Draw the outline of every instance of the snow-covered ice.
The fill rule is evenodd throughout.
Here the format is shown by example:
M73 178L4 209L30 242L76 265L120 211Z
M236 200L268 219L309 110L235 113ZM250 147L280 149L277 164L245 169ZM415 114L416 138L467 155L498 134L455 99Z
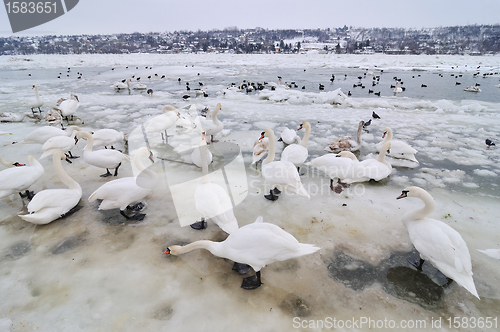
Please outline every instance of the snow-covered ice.
M133 54L129 55L0 56L0 112L32 113L23 103L34 96L31 86L37 84L45 113L61 97L75 93L82 104L77 112L82 130L110 128L125 132L129 146L120 143L114 147L130 153L145 143L141 124L161 113L162 106L171 104L193 120L197 112L191 111L223 104L219 115L225 131L217 136L219 143L210 144L215 182L244 176L230 188L234 195L234 212L240 226L252 223L259 215L284 229L302 242L322 247L316 254L269 265L262 270L263 286L251 292L240 288L242 277L230 269L233 263L202 250L175 257L163 253L169 245L184 244L203 239L222 241L228 236L211 221L203 232L180 226L171 186L185 184L201 175L200 169L189 164L189 150L199 143L199 133L181 128L169 128L168 145L162 142L160 133L148 135L148 143L155 152L155 169L161 180L146 201L144 222L128 222L116 210L97 211L98 202L87 203L88 196L108 179L99 177L103 170L77 159L63 167L83 188L82 209L69 216L40 227L23 221L17 215L26 213L26 203L16 194L0 202L0 330L79 331L149 331L208 330L274 331L293 330L295 317L309 321L333 317L339 320L366 317L376 320L427 320L443 317L443 330L451 330L444 323L449 317L498 317L500 308L500 264L475 249L500 249L499 197L500 160L498 146L486 149L485 138L498 142L500 132L499 57L441 56L265 55L190 54L168 55ZM302 121L310 121L309 160L324 154L323 148L336 137L354 135L359 121L370 119L373 111L380 115L365 131L359 160L374 152L385 127L393 128L396 137L417 148L418 165L393 164L393 172L387 180L352 185L339 195L330 190L328 177L304 165L302 182L312 199L284 194L274 203L263 198L267 191L258 166L251 165L253 143L267 127L279 133L286 127L296 130ZM406 262L406 257L418 258L400 218L404 212L422 206L417 199L395 200L403 188L416 184L430 192L436 200L436 210L431 216L448 224L460 233L469 247L479 300L455 283L446 288L437 286L446 282L431 265L424 265L424 273L419 273ZM20 123L0 123L0 131L13 134L0 136L1 158L25 163L27 155L41 156L41 145L20 143L29 132L46 124L26 118ZM226 90L230 83L276 81L281 75L284 83L295 81L299 88L281 87L248 93ZM137 91L116 93L109 85L133 76L154 90L153 97ZM50 158L41 160L46 174L30 188L35 191L63 186L55 174ZM464 80L480 83L482 92L472 95L455 86L451 74L461 74ZM394 76L402 77L407 90L395 97L390 87ZM382 91L381 98L368 93L373 75L362 75L369 70L382 77L373 89ZM210 97L199 97L185 88L187 81L192 88L203 87ZM119 177L133 176L132 165L121 165ZM84 140L72 150L74 155L83 155ZM352 87L360 75L367 89ZM475 72L494 74L473 78ZM276 159L284 146L278 141ZM336 74L336 82L328 83L331 73ZM318 83L325 84L325 91L318 91ZM425 81L429 90L419 87ZM84 73L78 80L76 72Z

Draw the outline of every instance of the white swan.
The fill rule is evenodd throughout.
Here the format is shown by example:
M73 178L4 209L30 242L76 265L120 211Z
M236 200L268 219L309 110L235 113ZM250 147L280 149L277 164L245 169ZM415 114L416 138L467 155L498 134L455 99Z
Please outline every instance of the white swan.
M0 122L22 122L26 116L30 118L35 119L37 118L30 114L22 114L10 112L3 112L1 113L0 114Z
M391 146L390 153L388 153L388 157L411 160L411 161L418 162L415 155L418 151L413 148L405 142L400 140L393 139L393 133L390 127L386 127L383 134L382 138L386 138L383 141L379 142L376 146L377 151L381 151L383 144L387 142L391 142Z
M257 272L255 276L244 278L241 287L245 289L255 289L261 285L261 275L260 270L267 265L271 264L278 261L282 261L314 253L321 249L311 244L303 244L298 242L293 236L274 224L264 223L262 217L258 217L255 222L244 226L234 231L223 242L216 242L205 240L196 241L185 246L181 246L173 245L168 247L164 254L180 255L196 249L205 249L211 252L213 255L249 265Z
M275 137L272 129L266 129L262 132L261 139L268 136L269 142L268 155L262 164L262 174L265 180L270 186L270 194L264 196L265 198L273 201L278 199L277 193L278 195L281 190L286 190L287 193L297 194L304 197L310 198L310 196L303 186L297 169L291 162L285 161L274 161L275 155Z
M205 139L205 132L202 131L201 141L199 146L201 151L200 151L202 171L202 176L201 181L197 186L194 193L195 207L202 216L202 220L191 225L192 228L197 229L201 229L206 228L206 224L205 219L210 219L220 227L224 231L229 234L230 234L239 228L238 223L234 215L233 208L230 197L227 193L220 185L211 182L208 172L208 161L206 158L206 152L208 149Z
M267 154L269 145L269 138L267 137L263 137L265 138L260 138L255 141L254 144L252 158L252 164L257 163L263 159Z
M93 132L92 134L94 141L93 146L102 146L106 147L109 146L113 149L114 144L122 141L127 142L127 138L123 132L118 132L117 130L105 128L106 129L100 129Z
M22 143L32 143L43 144L50 138L58 136L71 136L74 130L82 130L77 126L70 126L65 129L66 130L58 128L49 126L45 126L36 129L32 131L23 139Z
M362 143L361 138L363 127L365 123L364 121L360 121L358 127L357 133L356 135L356 140L349 136L345 136L338 138L331 142L328 146L324 148L325 151L330 152L337 153L343 151L358 151L360 148Z
M57 125L61 124L62 129L63 128L62 119L62 117L59 109L54 107L53 107L46 113L45 118L46 122L51 126Z
M78 96L72 93L71 92L70 98L63 100L58 106L61 112L61 115L67 120L69 115L73 118L74 113L78 110L78 109L80 105L79 101Z
M338 155L331 154L327 154L313 159L305 165L312 166L325 173L330 179L330 186L331 190L341 194L342 190L342 187L348 187L349 184L357 182L364 182L371 179L365 175L365 168L360 163L354 154L349 151L341 151ZM338 179L338 183L337 187L333 188L333 179Z
M113 175L109 171L110 168L115 169L114 176L117 176L118 170L122 163L130 161L130 157L116 150L110 149L106 149L102 150L92 151L94 141L92 135L89 133L81 131L77 133L77 138L85 138L88 142L84 149L83 156L84 161L91 165L102 168L105 168L107 172L100 177L105 177Z
M411 241L420 254L421 259L419 263L412 263L418 270L422 270L423 261L427 260L446 276L456 281L459 285L463 287L479 299L472 276L472 271L471 258L466 243L458 232L448 225L440 221L427 217L435 210L435 202L432 196L427 192L421 188L412 186L404 189L398 199L409 197L416 197L421 199L425 205L423 208L408 212L403 215L402 220L408 231Z
M147 147L141 147L136 152L133 159L135 165L140 172L139 177L127 177L113 180L104 184L96 190L89 196L88 201L92 202L98 199L102 200L98 209L101 210L120 209L120 212L125 218L133 220L144 220L145 214L138 213L131 215L124 213L125 209L134 211L141 207L142 204L130 205L135 202L139 202L151 193L156 185L157 175L154 171L150 170L143 165L140 160L142 155L148 156L150 161L154 163L153 155Z
M403 91L404 90L400 87L398 87L398 83L400 82L396 82L396 84L394 89L393 91L395 96L398 93L402 93Z
M218 112L221 110L221 105L219 102L216 106L215 110L211 113L211 118L210 120L200 116L198 119L201 125L201 126L205 131L206 135L210 135L211 137L210 142L218 142L218 140L214 140L214 135L215 135L223 130L224 126L223 124L217 117Z
M163 140L168 140L166 130L174 126L175 126L177 119L180 118L180 113L178 109L170 105L165 105L162 109L163 114L156 116L149 120L147 122L145 127L147 132L152 133L161 132ZM163 137L163 133L165 130L165 137Z
M113 88L118 91L123 90L130 90L130 85L131 79L129 78L124 81L126 82L118 82L110 86Z
M48 139L42 146L43 153L40 158L41 159L53 154L55 152L60 150L64 151L68 153L70 158L79 158L72 155L71 151L76 145L78 141L78 138L74 136L80 131L75 128L70 131L70 136L55 136Z
M28 166L24 166L9 168L0 172L0 198L3 198L15 193L19 193L21 197L33 197L33 193L28 191L27 189L39 179L44 173L44 167L31 155L27 157L28 162ZM26 190L26 193L21 193L21 192Z
M38 90L38 86L36 84L32 86L32 89L35 89L35 93L36 99L28 101L26 104L29 108L31 108L32 113L35 114L34 108L38 108L39 113L41 113L41 105L42 107L44 103L39 94Z
M63 216L72 210L78 203L82 196L82 190L79 184L70 177L68 175L64 170L61 163L61 159L67 158L62 150L54 153L53 160L54 167L59 178L69 189L50 189L44 190L36 194L27 207L29 214L23 215L19 215L22 219L35 224L47 224Z
M281 141L288 145L293 144L300 144L301 140L299 136L297 134L295 130L287 128L285 128L282 132L278 141Z
M390 163L385 160L386 153L388 153L392 148L392 142L385 142L382 147L381 151L377 159L367 159L360 162L360 166L364 167L365 171L364 175L369 179L379 181L389 176L392 171L392 167Z
M282 152L281 156L281 160L288 161L292 163L296 166L299 172L300 167L305 161L308 157L308 153L307 144L310 136L311 130L311 126L309 122L303 121L298 129L299 130L305 127L305 133L302 139L299 144L291 144L286 147Z
M137 90L146 90L147 88L148 87L144 84L139 82L139 83L134 84L132 87L132 89Z
M191 154L191 159L192 163L201 168L203 167L203 162L201 154L202 150L205 151L205 156L207 165L211 164L213 160L213 156L209 149L207 148L203 148L203 147L200 143L200 145L194 148ZM204 141L205 139L205 132L206 131L202 130L202 137Z

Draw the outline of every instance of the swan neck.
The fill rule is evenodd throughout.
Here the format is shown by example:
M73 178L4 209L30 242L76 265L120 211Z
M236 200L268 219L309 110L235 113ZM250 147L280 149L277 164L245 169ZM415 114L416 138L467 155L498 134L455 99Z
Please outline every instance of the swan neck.
M392 140L393 136L392 130L388 129L390 130L387 130L387 133L384 141L383 141L384 143L389 141Z
M55 153L53 157L53 162L56 173L61 181L70 189L76 189L81 190L81 189L80 185L69 176L65 171L62 165L61 158L61 154L57 153Z
M423 193L419 193L416 197L420 198L424 203L425 204L423 208L418 209L409 212L403 216L403 221L408 222L413 220L417 220L425 218L431 214L435 209L435 201L431 195L427 193L421 192Z
M12 167L13 165L13 163L11 162L5 161L1 156L0 159L0 163L7 167Z
M211 116L213 122L215 123L219 123L219 118L218 120L217 115L220 109L218 106L212 113Z
M305 126L305 133L303 138L300 144L305 147L307 147L307 145L310 135L311 131L311 127L309 123L306 123Z
M275 148L276 150L275 143L275 137L273 132L272 131L270 132L266 132L269 137L268 155L264 161L263 160L263 164L265 164L273 162L275 157Z
M356 136L356 140L359 146L361 143L361 136L363 127L363 123L361 121L360 124L359 124Z
M208 147L204 138L201 142L199 147L200 157L202 168L202 183L210 183L210 180L208 174L208 162L207 157L208 151Z
M35 84L35 94L38 101L40 98L38 90L38 88Z
M198 249L205 249L211 252L211 253L215 254L214 251L217 252L217 248L219 247L219 243L208 240L201 240L190 243L184 246L179 247L176 251L176 255L179 254L183 254Z

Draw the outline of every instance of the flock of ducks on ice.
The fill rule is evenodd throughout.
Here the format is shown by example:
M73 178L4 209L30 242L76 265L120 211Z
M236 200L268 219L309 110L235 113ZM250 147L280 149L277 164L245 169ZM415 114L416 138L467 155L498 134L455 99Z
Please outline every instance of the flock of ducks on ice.
M35 194L29 191L30 186L43 176L44 168L34 156L27 156L27 165L0 159L7 169L0 171L0 199L19 194L23 198L29 199L28 213L19 215L23 220L36 224L46 224L65 216L80 208L78 204L82 197L81 185L65 172L62 162L77 158L71 152L78 140L83 139L87 141L82 158L84 162L107 171L101 177L117 177L120 166L130 160L129 156L113 148L113 145L126 140L124 133L111 129L102 129L89 133L74 125L69 125L79 107L79 99L74 93L68 98L58 100L58 107L46 113L46 120L51 125L35 129L25 137L23 143L42 144L40 160L52 155L54 171L67 188L47 189ZM209 166L213 158L206 144L217 143L213 136L223 131L223 123L216 117L221 109L220 102L213 112L199 115L195 122L197 130L201 133L199 146L193 150L191 157L194 164L202 169L202 177L194 193L195 207L202 217L202 221L193 223L191 228L204 229L208 218L229 235L223 242L216 242L205 240L197 241L184 246L170 245L165 254L178 255L197 249L206 249L216 256L226 258L235 262L233 269L242 274L248 273L252 267L256 275L244 278L241 286L245 289L255 289L261 285L261 269L271 263L311 254L321 249L315 245L299 243L296 238L276 225L264 222L261 216L253 223L240 227L234 215L230 199L225 189L210 181ZM306 162L309 156L307 145L312 130L309 122L303 121L298 130L305 129L302 139L293 129L285 129L277 140L273 130L265 128L253 146L252 164L261 163L263 177L270 189L265 199L276 201L282 192L311 198L301 182L300 169L302 165L311 166L325 173L330 179L330 188L338 193L354 182L379 181L391 175L392 166L384 157L389 156L418 163L415 155L417 151L403 141L394 139L392 129L384 128L383 141L376 145L379 157L359 161L353 153L360 149L362 132L373 121L381 118L373 111L372 120L359 122L356 138L345 136L332 141L325 149L329 153ZM424 202L424 207L405 214L402 219L411 240L421 257L418 262L408 261L421 271L424 261L428 261L450 279L455 281L479 299L472 276L471 258L466 244L459 233L443 222L428 217L435 209L435 202L431 195L421 188L413 186L404 189L398 199L409 197L418 198ZM88 198L89 203L101 199L99 210L118 209L126 219L141 220L146 216L140 212L145 206L140 202L153 192L157 175L141 162L146 158L154 164L153 154L147 146L134 151L133 164L141 173L141 182L135 177L116 178L97 188ZM161 133L163 140L167 140L166 131L186 119L177 108L168 105L163 107L161 114L148 121L145 130L149 133ZM42 102L35 84L36 101L29 105L34 117L41 116ZM280 160L275 160L276 141L282 141L286 146L282 152ZM500 252L495 249L481 251L492 257L500 258ZM63 130L53 124L62 124L65 119L69 126ZM495 143L486 141L488 148ZM337 178L337 186L332 182ZM99 146L106 148L94 150Z

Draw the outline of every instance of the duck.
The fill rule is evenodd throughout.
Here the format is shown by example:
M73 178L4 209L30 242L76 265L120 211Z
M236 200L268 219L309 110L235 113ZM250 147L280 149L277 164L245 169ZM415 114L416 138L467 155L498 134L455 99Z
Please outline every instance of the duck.
M22 143L33 144L31 143L38 144L43 144L50 138L57 136L71 136L74 130L79 130L80 132L81 128L77 126L70 126L65 129L62 129L50 126L45 126L36 129L32 131L23 139Z
M105 128L106 129L101 129L91 132L94 140L93 146L104 146L106 149L108 145L114 150L114 144L122 141L127 142L128 140L123 132L119 132L113 129Z
M256 164L260 162L267 155L269 144L269 138L267 137L263 137L265 138L260 138L258 139L254 142L252 158L252 163L250 164Z
M286 127L282 132L278 141L282 141L284 143L288 145L293 144L300 144L301 140L299 136L297 134L295 130L291 129Z
M0 122L22 122L26 116L27 117L33 119L37 119L36 117L30 114L22 114L10 112L1 112L0 115Z
M67 120L70 115L72 119L74 115L74 114L78 109L80 105L79 101L78 96L72 93L71 92L70 98L63 100L59 103L58 104L58 108L60 111L62 116Z
M390 163L385 160L385 155L389 153L392 147L392 142L385 142L383 145L381 150L377 159L366 159L360 162L360 166L364 168L365 172L364 175L370 180L379 181L384 179L389 176L392 172L392 167Z
M77 144L78 140L77 136L75 136L79 131L78 129L74 128L70 131L68 136L55 136L48 139L45 142L42 146L42 150L44 151L39 159L43 159L48 156L53 154L54 152L62 150L68 153L69 158L78 158L78 156L73 156L71 151L75 146Z
M266 199L274 201L279 198L278 194L283 190L287 190L287 193L296 194L310 199L310 196L303 186L301 182L299 173L295 165L288 161L280 160L282 161L274 161L275 155L275 138L273 130L268 128L263 131L260 138L269 137L269 142L268 155L262 163L262 175L267 183L270 185L270 194L264 196Z
M349 151L342 151L337 154L327 154L313 159L305 165L311 166L325 173L330 179L330 186L331 190L340 193L352 183L359 182L364 182L370 180L368 176L365 175L365 169L353 153ZM337 187L333 187L333 179L337 179L338 183Z
M88 201L92 202L96 200L102 200L98 208L100 210L120 209L120 214L129 220L142 221L146 215L141 213L128 214L124 211L132 211L136 212L145 206L140 202L152 192L157 182L157 173L145 167L141 162L141 156L147 156L150 161L154 164L153 153L146 147L141 147L136 152L133 159L134 164L140 174L136 177L126 177L113 180L104 184L96 190L89 196ZM132 205L135 201L140 203Z
M201 155L202 150L204 150L206 155L205 157L208 165L212 163L213 159L213 155L212 154L208 148L206 149L201 146L196 146L193 150L191 154L191 160L193 164L200 168L204 167L203 166L203 161ZM206 135L204 130L202 130L202 136L204 140Z
M490 139L488 137L485 141L486 146L487 144L487 149L488 149L492 146L496 146L494 142Z
M94 142L92 135L87 132L81 131L77 133L77 138L83 138L88 140L87 144L84 149L83 153L83 157L84 161L91 165L102 168L106 168L106 173L99 176L103 177L107 177L112 175L109 170L115 168L114 176L118 176L118 170L122 163L130 161L130 157L116 150L108 149L92 151Z
M28 197L30 200L35 195L27 189L41 178L44 173L44 167L30 154L27 158L28 165L19 164L20 167L13 167L0 171L0 199L10 196L12 194L19 193L21 198ZM12 163L13 166L19 166L15 163Z
M230 198L226 191L218 184L211 182L208 172L208 161L206 157L208 148L205 138L206 132L202 131L201 141L199 145L202 170L202 176L201 181L197 184L194 195L195 207L202 217L201 221L193 223L191 227L198 230L208 227L205 219L210 219L215 223L225 232L230 234L239 228L238 223L233 211L233 206Z
M178 109L170 105L164 105L162 109L163 114L156 116L149 120L146 124L146 131L150 133L161 132L162 138L163 140L168 141L168 137L166 131L171 127L175 126L176 122L180 117L180 113ZM163 132L165 132L165 137L163 133Z
M218 140L214 140L214 135L215 135L223 130L224 126L224 124L218 119L217 115L218 113L221 109L221 105L222 104L218 103L215 108L213 112L211 112L211 118L210 120L202 117L198 117L197 119L200 123L202 128L205 130L206 134L211 136L210 142L214 142L212 143L218 142Z
M31 110L34 116L35 114L35 108L38 108L38 112L41 114L42 111L41 108L42 107L44 103L39 94L38 87L39 86L35 84L31 86L33 87L31 88L35 90L35 95L36 99L28 101L26 104Z
M291 144L286 147L282 152L281 156L281 160L288 161L292 163L296 166L300 175L300 166L305 162L308 157L309 153L308 154L307 144L310 136L311 130L311 126L309 122L305 121L299 125L298 131L305 127L305 133L302 139L299 144Z
M393 139L393 133L390 127L386 127L382 136L385 139L376 145L376 149L380 152L383 148L383 144L387 142L391 142L391 150L388 156L395 158L401 159L405 159L419 163L415 156L418 151L405 142L400 140Z
M416 210L405 213L402 218L403 223L406 227L412 243L420 254L420 259L419 263L408 261L413 265L421 272L424 261L428 261L442 273L479 299L473 279L472 267L470 254L467 246L461 235L453 228L441 221L427 217L435 210L435 200L429 193L420 187L413 186L404 189L398 199L409 197L413 197L421 199L424 203L424 207Z
M46 189L36 194L27 206L28 214L18 216L24 220L36 224L47 224L57 219L66 215L75 209L82 196L82 191L81 186L66 173L61 163L62 158L68 160L63 151L56 151L53 156L53 162L56 173L59 178L68 188L66 189Z
M358 127L356 136L356 140L349 136L343 136L332 141L329 145L324 148L325 151L334 153L338 153L341 151L352 151L350 152L358 151L362 145L361 136L365 123L364 121L360 121Z
M254 276L244 278L241 287L248 290L255 289L261 285L261 269L272 263L300 257L317 252L320 248L312 244L305 244L298 242L296 238L276 225L263 222L263 217L258 217L255 222L241 227L233 232L222 242L217 242L206 240L196 241L184 246L172 245L168 247L164 253L172 255L180 255L196 249L206 249L216 256L238 262L250 265L255 272Z

